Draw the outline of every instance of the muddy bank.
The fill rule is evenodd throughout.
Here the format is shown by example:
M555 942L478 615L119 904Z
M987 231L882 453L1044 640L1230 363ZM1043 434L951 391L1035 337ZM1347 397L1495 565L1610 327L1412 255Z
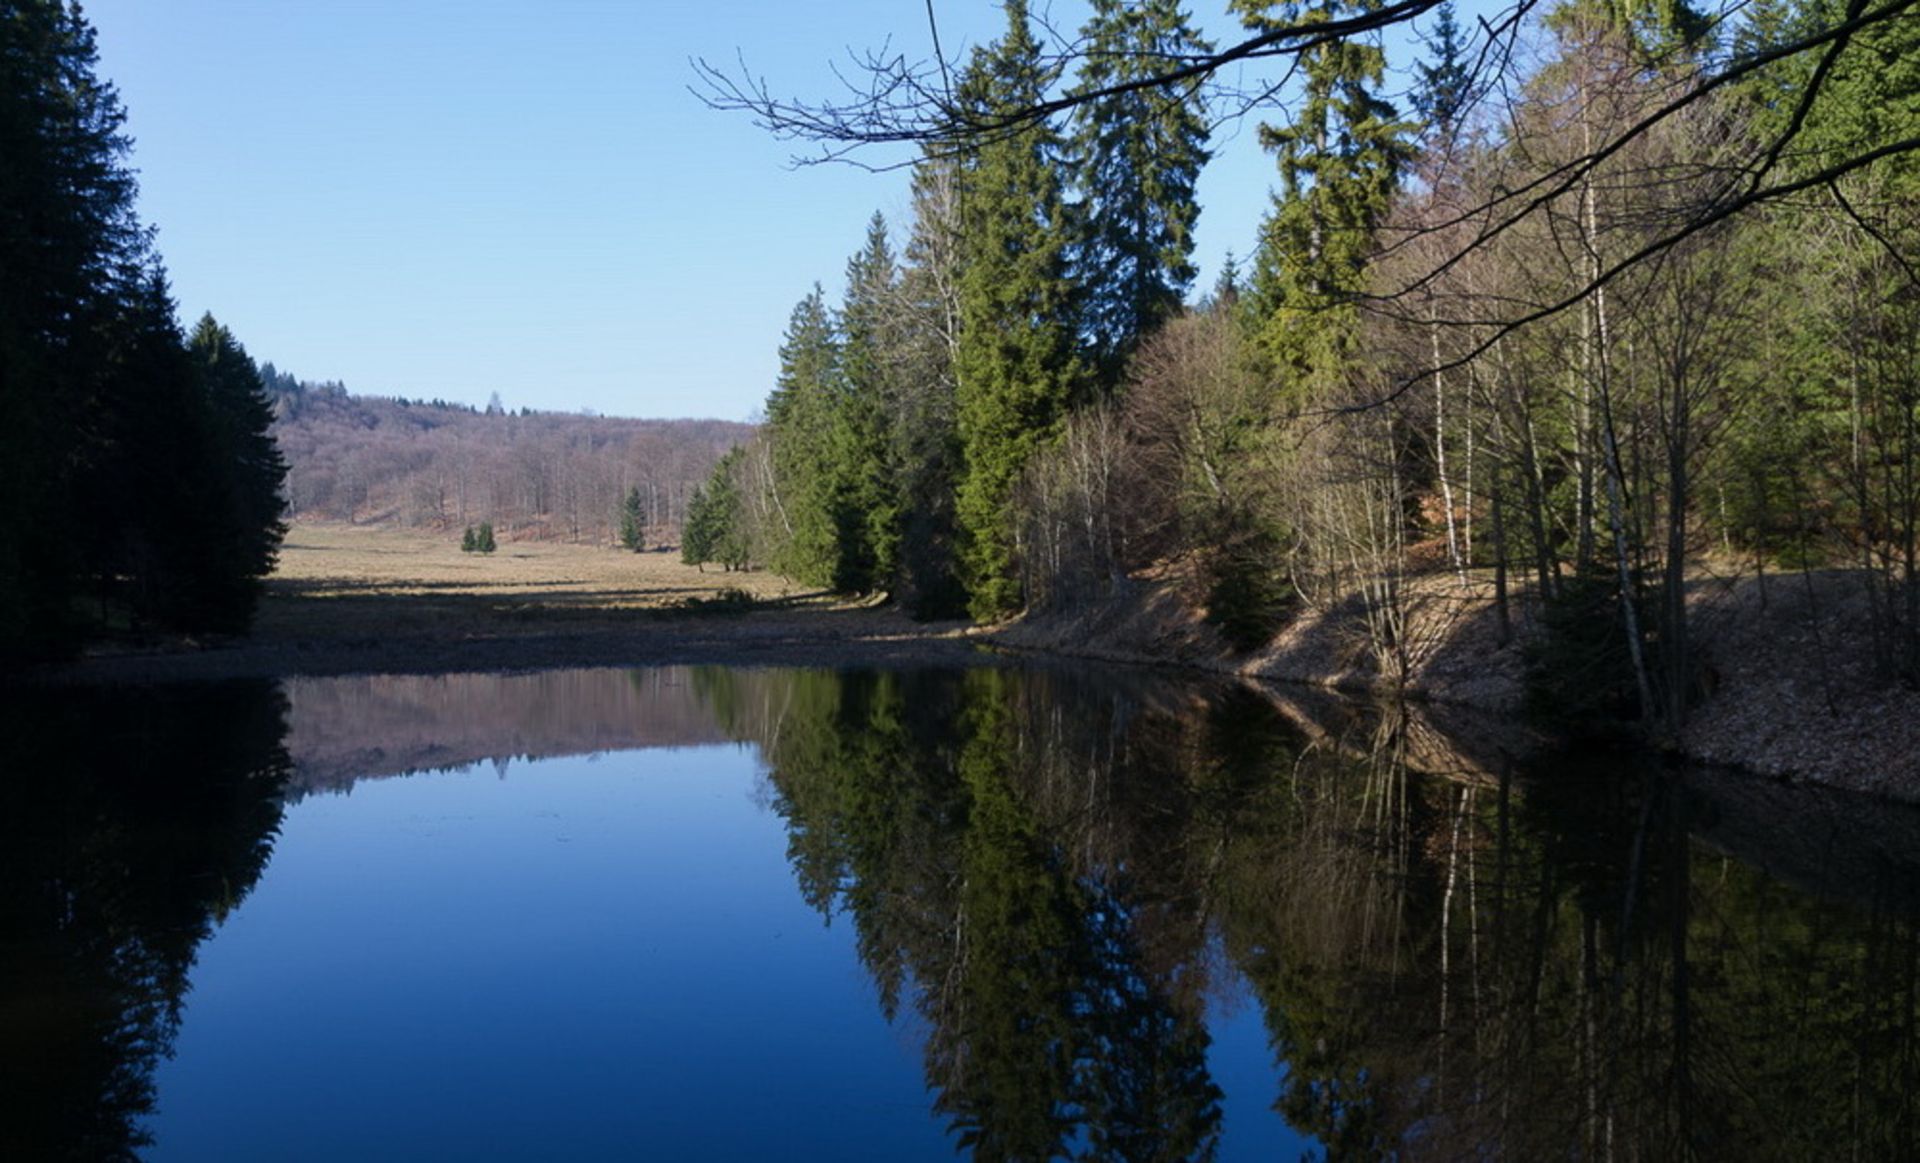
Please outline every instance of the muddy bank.
M536 622L517 630L489 629L464 633L395 631L375 636L285 636L266 634L228 641L155 643L139 648L103 648L75 661L29 672L27 681L55 684L111 684L367 674L415 675L698 664L841 667L994 664L1000 660L960 623L915 623L890 609L848 607L764 610L733 614L623 617L611 615L553 625Z
M1690 630L1705 673L1703 700L1671 747L1684 757L1784 779L1920 803L1920 694L1878 682L1870 665L1873 641L1864 587L1857 574L1834 571L1769 578L1707 578L1695 582L1689 597ZM1121 595L1074 613L1036 616L995 629L990 638L1005 647L1127 662L1172 665L1355 693L1389 693L1372 652L1358 600L1304 613L1261 650L1236 654L1206 621L1189 578L1165 575L1129 581ZM1431 575L1410 582L1406 599L1407 681L1403 694L1425 705L1423 719L1472 712L1482 733L1489 721L1524 739L1525 643L1537 628L1528 601L1510 602L1510 623L1502 632L1489 584Z
M458 632L418 619L403 601L385 597L377 634L353 627L262 632L245 639L110 648L27 676L37 682L104 684L360 674L438 674L694 664L851 667L978 666L1053 657L1184 668L1295 685L1287 699L1311 702L1311 687L1365 696L1392 693L1381 679L1357 601L1305 612L1260 651L1236 654L1205 621L1190 579L1165 574L1131 580L1117 597L1069 613L1036 616L984 631L956 623L916 623L889 607L800 605L725 614L622 614L486 620ZM1856 575L1832 573L1698 580L1690 597L1693 633L1710 691L1673 747L1685 757L1782 778L1920 803L1920 694L1877 683L1870 667L1872 639L1864 591ZM1442 575L1415 579L1406 590L1405 639L1415 738L1497 738L1503 753L1539 744L1521 720L1525 670L1523 644L1535 628L1527 601L1511 602L1510 625L1501 627L1489 586Z

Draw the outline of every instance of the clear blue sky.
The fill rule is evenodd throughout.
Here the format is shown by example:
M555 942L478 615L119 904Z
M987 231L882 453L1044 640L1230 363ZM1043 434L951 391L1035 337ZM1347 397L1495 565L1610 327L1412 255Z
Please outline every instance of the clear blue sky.
M843 166L789 167L795 146L773 140L742 115L709 111L689 91L694 55L730 65L737 52L781 94L831 95L830 63L886 42L915 59L930 55L924 0L780 3L757 0L398 0L91 0L86 9L99 34L102 74L119 85L136 145L143 219L156 226L183 317L211 310L260 358L307 379L341 379L356 392L483 403L496 390L508 406L638 416L746 417L760 406L775 375L777 346L790 309L817 279L838 296L844 264L876 208L901 229L907 204L905 173L875 174ZM1224 252L1248 253L1275 174L1249 126L1228 129L1201 187L1201 287L1213 280ZM998 34L1002 16L991 0L940 0L941 37L948 52ZM1193 5L1204 26L1223 41L1236 31L1211 0ZM1077 25L1082 7L1062 2L1054 17Z

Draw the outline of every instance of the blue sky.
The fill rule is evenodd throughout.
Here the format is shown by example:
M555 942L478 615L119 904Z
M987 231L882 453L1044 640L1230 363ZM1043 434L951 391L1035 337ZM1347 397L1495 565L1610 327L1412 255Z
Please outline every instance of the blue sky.
M497 390L508 406L639 416L749 417L775 377L777 346L790 309L817 279L834 295L873 210L904 226L907 177L840 166L790 167L795 145L775 141L744 117L708 110L690 93L692 56L731 64L737 52L780 93L830 95L830 63L887 41L914 59L930 55L924 0L762 3L757 0L548 0L508 4L494 0L91 0L85 8L99 35L102 74L119 85L134 139L143 220L156 225L183 317L211 310L260 358L308 379L342 379L353 391L483 403ZM1275 172L1247 126L1227 129L1202 184L1198 255L1205 287L1228 249L1247 254ZM941 37L948 51L998 34L1002 18L991 0L940 0ZM1204 26L1223 40L1235 30L1209 0L1194 7ZM1063 2L1053 16L1077 25L1083 9Z

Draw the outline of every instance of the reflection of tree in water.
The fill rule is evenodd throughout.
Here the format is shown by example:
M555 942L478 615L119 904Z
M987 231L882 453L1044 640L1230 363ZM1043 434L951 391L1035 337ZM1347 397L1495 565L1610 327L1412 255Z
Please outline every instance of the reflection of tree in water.
M1424 1156L1712 1158L1914 1158L1915 923L1869 899L1883 890L1862 884L1864 909L1813 898L1704 847L1690 833L1712 807L1681 779L1631 768L1579 771L1562 760L1532 778L1455 782L1391 775L1391 767L1330 759L1323 772L1303 761L1291 777L1300 808L1285 844L1239 863L1223 932L1260 997L1284 1068L1280 1110L1339 1156L1405 1151Z
M1080 777L1103 781L1107 771L1072 770L1082 752L1042 733L1048 722L1029 713L1030 680L997 672L838 676L822 673L740 676L711 672L722 719L765 745L802 890L822 911L846 910L890 1016L908 987L931 1026L926 1064L937 1108L978 1158L1042 1159L1070 1153L1131 1160L1205 1157L1219 1133L1219 1095L1204 1071L1206 1040L1194 1007L1176 1005L1172 982L1148 966L1135 942L1128 893L1084 859L1090 820L1046 816L1049 796ZM1073 809L1105 812L1104 793Z
M286 779L284 703L272 684L229 684L151 692L10 692L0 719L0 997L7 1007L0 1021L0 1087L9 1113L0 1123L0 1159L128 1159L147 1139L138 1124L154 1103L152 1071L170 1051L197 946L245 895L264 868L281 816L280 795Z
M1041 673L870 675L708 672L702 679L729 729L764 746L803 892L823 912L848 911L890 1017L907 995L930 1022L927 1067L938 1107L981 1158L1183 1158L1209 1155L1221 1130L1220 1096L1205 1072L1204 1000L1221 951L1261 1002L1276 1058L1275 1106L1333 1156L1680 1158L1915 1157L1916 995L1920 990L1911 861L1851 880L1844 904L1790 887L1694 838L1724 808L1697 783L1616 762L1610 770L1556 760L1539 771L1435 779L1404 769L1405 724L1391 713L1308 744L1261 693L1233 688L1188 701Z

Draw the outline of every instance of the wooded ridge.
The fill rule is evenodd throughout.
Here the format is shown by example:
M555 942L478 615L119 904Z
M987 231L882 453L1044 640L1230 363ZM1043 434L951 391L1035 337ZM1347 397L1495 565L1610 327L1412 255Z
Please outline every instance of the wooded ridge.
M286 497L292 518L400 525L454 531L480 521L492 522L501 536L547 538L613 546L619 532L623 503L636 490L648 545L677 541L689 496L727 449L750 438L754 426L717 419L648 420L464 405L350 393L341 383L307 383L266 363L261 370L276 416L271 430L288 462Z

